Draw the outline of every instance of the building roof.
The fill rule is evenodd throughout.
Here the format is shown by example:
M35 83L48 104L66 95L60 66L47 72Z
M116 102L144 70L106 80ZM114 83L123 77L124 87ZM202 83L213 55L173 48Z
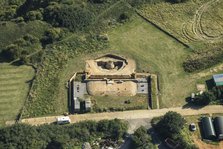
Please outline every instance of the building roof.
M216 132L218 139L222 140L223 138L223 116L219 116L214 119L214 124Z
M201 121L202 123L203 130L205 139L212 139L216 137L215 131L212 121L211 117L203 117Z
M217 86L223 85L223 74L215 74L217 75L213 75L214 82L215 82Z

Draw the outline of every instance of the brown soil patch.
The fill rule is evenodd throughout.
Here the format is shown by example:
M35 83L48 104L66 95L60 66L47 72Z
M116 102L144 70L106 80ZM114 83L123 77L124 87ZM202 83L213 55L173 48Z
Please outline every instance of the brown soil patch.
M87 91L90 95L97 96L103 96L107 95L118 96L132 96L136 95L137 91L137 84L135 82L129 81L124 82L120 83L115 82L107 83L107 81L91 81L87 83Z

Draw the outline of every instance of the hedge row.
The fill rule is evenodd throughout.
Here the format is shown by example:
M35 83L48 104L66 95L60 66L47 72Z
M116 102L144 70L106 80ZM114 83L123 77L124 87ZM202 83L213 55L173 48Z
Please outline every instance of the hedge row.
M223 48L217 48L203 52L196 52L195 54L191 55L184 61L183 66L184 70L187 72L193 72L198 70L202 70L210 67L223 61Z

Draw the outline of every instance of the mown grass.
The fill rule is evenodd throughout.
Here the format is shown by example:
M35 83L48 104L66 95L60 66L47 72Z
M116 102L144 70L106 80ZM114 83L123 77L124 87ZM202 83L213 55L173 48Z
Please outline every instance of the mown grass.
M117 111L130 110L143 109L147 109L148 107L148 95L140 94L138 94L138 95L130 97L126 96L96 96L90 97L93 104L93 109L95 112L110 111Z
M5 121L11 120L15 120L20 111L20 110L24 104L26 98L29 90L29 85L30 85L29 81L33 78L34 74L34 69L33 71L32 67L26 66L13 66L6 63L1 63L0 66L0 125L3 125Z
M109 32L111 47L113 50L123 53L127 56L131 57L136 60L137 64L137 71L147 71L159 74L159 78L161 90L162 101L161 107L166 107L179 106L185 103L185 97L191 92L193 87L188 87L195 85L194 80L187 74L183 71L182 67L182 63L185 58L189 53L185 47L161 31L145 21L138 17L136 17L133 21L125 24L124 25Z

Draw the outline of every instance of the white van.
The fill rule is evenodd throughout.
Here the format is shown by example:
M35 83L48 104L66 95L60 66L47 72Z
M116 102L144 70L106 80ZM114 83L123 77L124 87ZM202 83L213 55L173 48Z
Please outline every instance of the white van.
M62 124L67 124L71 123L71 121L69 117L70 116L64 116L62 117L58 117L57 120L57 124L61 125Z

